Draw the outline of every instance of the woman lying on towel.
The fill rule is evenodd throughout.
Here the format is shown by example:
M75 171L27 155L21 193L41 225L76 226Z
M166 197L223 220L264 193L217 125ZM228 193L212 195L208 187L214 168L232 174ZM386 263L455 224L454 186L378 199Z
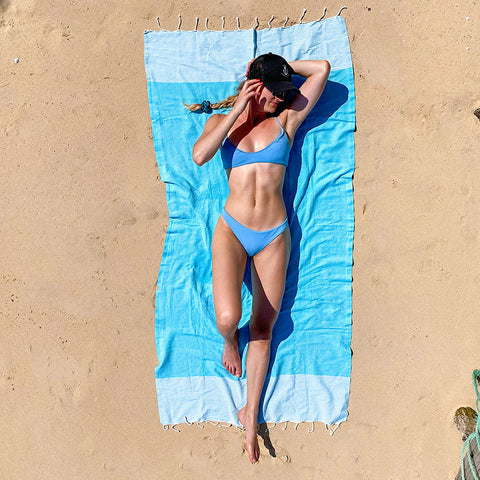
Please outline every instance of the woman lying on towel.
M239 420L246 429L246 447L251 462L257 462L260 454L256 433L260 398L269 362L272 330L281 308L291 247L291 239L282 192L285 172L295 133L314 106L324 90L330 71L330 64L325 60L302 60L289 62L277 55L269 53L250 61L245 81L238 87L238 94L216 104L203 103L201 107L208 112L213 108L233 107L228 114L214 114L207 121L202 134L193 147L193 161L200 166L209 161L220 148L223 165L227 173L230 192L214 232L212 242L212 261L213 293L217 327L224 340L223 365L234 376L241 376L241 361L238 348L238 325L242 315L241 290L247 258L251 258L252 286L252 310L249 324L250 338L246 361L247 391L247 403L238 413ZM292 72L307 78L298 90L291 81ZM192 105L189 109L197 109L201 105Z

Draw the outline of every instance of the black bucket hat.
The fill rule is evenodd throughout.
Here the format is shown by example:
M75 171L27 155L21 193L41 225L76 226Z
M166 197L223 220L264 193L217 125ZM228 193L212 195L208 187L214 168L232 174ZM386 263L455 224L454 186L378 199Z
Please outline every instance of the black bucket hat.
M274 94L289 93L300 93L300 91L291 81L291 75L295 73L293 69L283 57L270 52L259 56L251 63L248 73L247 79L260 79L265 87Z

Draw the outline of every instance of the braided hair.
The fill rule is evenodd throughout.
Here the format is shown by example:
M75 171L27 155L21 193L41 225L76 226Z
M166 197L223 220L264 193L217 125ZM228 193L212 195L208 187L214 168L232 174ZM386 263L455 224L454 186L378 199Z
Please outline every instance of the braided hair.
M200 104L190 104L188 105L183 102L182 103L188 110L193 112L200 113L202 112L211 114L212 110L219 109L231 108L235 103L242 88L246 80L243 80L238 86L236 90L236 94L230 96L225 99L215 103L211 103L208 101L204 101Z

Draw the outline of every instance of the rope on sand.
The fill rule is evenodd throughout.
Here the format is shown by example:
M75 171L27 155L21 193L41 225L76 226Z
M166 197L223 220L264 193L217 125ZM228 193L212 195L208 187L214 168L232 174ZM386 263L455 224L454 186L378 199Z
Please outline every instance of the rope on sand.
M477 417L476 428L474 432L470 434L468 438L466 439L462 448L461 462L461 470L462 480L468 480L472 478L475 480L479 480L477 468L472 460L474 454L471 450L471 442L473 445L473 440L476 439L478 452L480 452L480 411L479 407L480 401L480 395L478 387L480 380L480 370L474 370L472 374L473 383L476 395L476 407L478 416ZM465 458L468 459L469 471L465 473Z

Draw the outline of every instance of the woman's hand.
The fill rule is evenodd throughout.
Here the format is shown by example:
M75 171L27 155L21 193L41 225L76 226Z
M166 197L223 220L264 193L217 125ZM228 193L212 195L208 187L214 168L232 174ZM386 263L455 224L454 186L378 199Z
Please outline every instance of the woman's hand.
M200 166L206 163L215 155L229 131L241 113L245 110L252 98L259 94L263 84L259 79L252 79L245 81L231 110L228 114L212 114L205 124L203 133L194 144L192 152L193 161Z
M244 84L232 109L238 115L244 111L248 104L255 96L259 94L263 84L259 79L249 79L251 80L246 80Z

